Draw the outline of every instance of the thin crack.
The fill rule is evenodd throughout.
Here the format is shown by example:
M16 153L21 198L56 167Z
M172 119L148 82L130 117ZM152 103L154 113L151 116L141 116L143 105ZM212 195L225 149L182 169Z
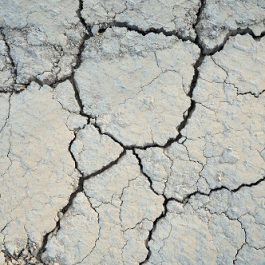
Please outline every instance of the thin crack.
M10 117L11 107L11 97L13 93L11 92L8 99L8 111L7 116L3 125L0 129L0 135L4 129L5 128Z
M79 170L78 163L75 158L71 150L71 147L74 141L76 140L77 134L79 130L74 132L74 137L69 145L69 151L73 160L75 164L75 168L80 174L79 181L77 187L73 193L69 196L68 202L61 210L62 216L66 213L73 203L73 201L77 195L79 193L84 191L84 184L85 180L100 174L113 166L118 163L119 160L126 154L126 150L123 150L119 156L119 157L100 169L91 174L85 177L82 172ZM82 17L81 13L83 8L83 1L79 0L79 9L77 10L77 14L81 22L88 32L88 34L85 34L81 43L77 57L76 64L72 72L71 76L64 80L70 79L69 80L72 84L75 94L75 97L80 109L80 115L81 115L87 118L89 123L91 117L85 114L83 110L84 106L82 103L76 83L74 78L75 70L80 66L82 61L81 59L85 46L85 42L88 38L92 36L90 28L86 25L85 21ZM42 262L42 254L45 252L49 237L52 233L60 229L60 225L61 217L57 222L54 228L49 232L44 235L43 239L42 244L36 256L39 261ZM53 85L53 88L57 86L58 82Z
M265 175L264 177L254 182L247 184L248 183L243 183L236 188L232 189L227 188L229 187L223 186L217 187L212 189L207 193L202 192L200 191L196 191L188 195L181 201L180 202L184 204L186 204L189 202L190 198L195 196L198 195L208 196L208 197L213 193L222 190L226 190L232 193L235 193L242 189L242 188L247 187L249 188L255 186L259 185L261 182L265 181ZM173 199L175 198L170 198Z
M192 99L193 93L194 90L197 84L199 77L199 68L204 60L205 56L203 53L203 49L198 45L200 49L200 53L199 57L195 63L194 66L194 74L190 85L190 89L188 93L188 95L191 99L191 104L189 108L186 113L186 116L184 113L183 121L177 126L178 133L177 137L173 140L168 141L164 147L164 148L170 146L173 142L178 141L182 138L181 130L185 128L195 109L196 105L195 101ZM166 216L167 212L167 203L173 199L168 199L163 195L165 199L163 204L164 210L160 216L154 221L152 229L150 231L145 243L148 253L144 261L142 261L139 265L146 264L151 256L151 250L149 244L149 243L152 239L153 234L156 229L158 221L160 220ZM205 3L204 0L201 1L201 6L198 10L196 24L195 22L194 27L195 29L200 19L201 13L203 9ZM139 158L139 164L141 168L141 170L145 176L149 176L146 173L144 173L142 164L139 156L135 156ZM150 178L151 177L147 177L150 182L150 186L153 190L152 186L152 182ZM195 42L198 42L198 33L195 40Z
M259 98L259 96L263 94L265 91L265 89L256 94L256 93L250 91L246 92L239 92L239 90L240 89L236 88L237 90L237 94L238 96L245 95L250 95L256 97L254 98ZM235 87L233 84L232 85Z
M90 256L96 248L97 246L97 244L100 239L101 232L100 219L100 215L96 209L97 208L93 207L92 202L91 204L90 199L85 193L84 191L84 194L86 197L89 203L91 208L96 212L97 216L97 222L99 227L98 234L98 235L94 243L94 245L87 255L86 255L79 261L73 264L73 265L77 265L83 262L86 258Z
M1 35L3 36L3 41L4 41L7 48L7 54L11 64L12 68L12 72L14 80L15 84L16 83L17 77L17 67L15 62L11 54L11 48L7 40L6 34L4 33L3 28L0 28Z
M194 74L190 85L190 89L187 95L191 98L191 104L189 108L185 111L183 115L183 119L180 123L176 128L178 132L177 136L173 138L169 138L165 144L163 145L156 143L149 143L142 146L134 145L125 145L111 134L107 132L103 132L101 128L97 123L97 119L94 117L95 122L92 122L92 125L97 128L97 129L101 135L106 135L112 139L112 140L120 145L126 150L132 150L136 149L145 150L149 148L157 147L162 148L166 148L173 144L174 142L178 142L183 136L182 137L181 131L185 128L195 109L196 103L192 98L193 92L197 84L197 83L199 76L199 68L201 65L205 57L206 56L202 54L202 49L198 58L193 67L194 67ZM80 101L81 103L81 98Z
M237 260L237 258L244 246L248 244L247 241L247 233L245 228L242 223L239 219L235 219L240 223L241 227L241 228L244 232L244 239L245 239L243 243L242 244L239 249L238 248L235 256L233 260L233 263L234 265Z

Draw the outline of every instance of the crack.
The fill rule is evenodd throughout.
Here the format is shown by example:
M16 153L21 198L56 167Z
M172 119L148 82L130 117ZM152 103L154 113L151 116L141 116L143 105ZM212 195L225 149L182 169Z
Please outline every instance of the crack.
M5 121L3 125L0 129L0 135L4 129L5 128L10 117L11 107L11 98L13 93L11 92L8 99L8 107L7 118L6 116Z
M38 261L34 255L32 248L35 248L35 244L34 242L30 240L29 235L27 230L24 225L24 229L27 236L27 241L26 246L21 249L18 254L11 254L10 251L8 251L4 242L3 241L4 247L5 248L0 251L4 254L6 264L19 264L36 265L40 265L40 264L44 265L45 264L40 261ZM12 220L5 226L6 229L6 227ZM4 235L4 240L5 242L5 237ZM16 261L15 262L15 263L12 262Z
M121 215L123 207L124 200L123 199L124 193L126 189L130 188L130 186L131 182L135 181L138 177L138 176L132 179L129 179L127 185L121 189L123 190L122 191L119 197L120 201L120 203L119 208L120 206L119 213L119 218L121 227L123 228L122 215ZM127 230L131 228L129 228L124 230L122 228L123 233ZM112 200L111 201L112 203Z
M231 190L224 186L213 189L211 189L209 193L203 193L199 191L197 191L186 196L183 200L179 200L175 198L171 197L172 198L167 198L163 195L165 199L163 204L164 210L160 216L153 222L153 226L149 233L149 235L145 243L148 252L147 256L144 261L141 262L140 265L145 264L147 263L151 255L151 250L149 246L149 243L152 239L153 233L155 232L157 225L158 222L165 217L166 217L168 211L167 206L167 204L171 201L175 201L182 204L184 206L189 203L189 200L194 196L199 195L208 196L208 197L213 193L220 190L227 190L232 193L238 192L241 188L246 187L251 187L256 186L263 181L265 181L265 175L263 178L255 182L248 184L242 184L238 187L234 189ZM241 227L244 231L245 235L245 241L237 251L234 261L236 260L236 258L243 247L243 246L247 244L247 236L245 228L243 226L242 222L238 219L231 219L224 213L227 217L228 219L232 220L236 220L240 222L241 226Z
M179 39L185 42L188 41L195 43L195 42L191 37L187 36L188 37L183 37L177 30L168 31L163 28L164 27L158 28L151 27L144 30L140 27L136 25L129 24L128 22L123 22L115 21L114 19L114 21L107 23L102 23L98 31L98 34L100 34L104 33L107 29L115 27L120 28L126 28L128 32L129 31L133 31L144 36L145 36L151 33L158 34L162 34L166 36L175 36Z
M199 77L199 69L206 55L203 53L203 49L198 45L198 34L195 29L196 34L195 44L200 48L200 54L194 65L194 74L190 85L190 89L188 95L191 99L191 104L189 108L183 116L183 121L177 126L178 134L175 139L170 139L163 148L170 146L173 142L178 141L182 138L181 130L185 128L194 111L196 106L196 102L192 99L193 93L198 81ZM164 201L163 205L164 209L160 216L153 222L153 226L149 233L148 237L145 243L148 253L144 261L141 262L140 265L147 263L152 254L150 248L149 243L152 239L153 234L156 229L158 222L166 216L167 212L167 203L172 200L179 201L172 198L167 199L163 193ZM149 180L151 189L154 191L152 184L151 178L143 171L143 166L140 158L134 150L134 154L138 160L141 171L147 178ZM197 18L193 28L196 29L196 25L199 23L201 15L203 9L205 4L205 0L201 0L201 5L199 9L197 14Z
M181 201L177 201L184 204L184 205L188 203L191 198L197 195L201 195L209 197L212 193L222 190L226 190L232 193L236 193L237 192L243 188L246 187L251 188L251 187L259 185L261 182L265 181L265 175L264 177L254 182L247 184L248 183L244 183L240 185L236 188L232 189L227 188L229 187L223 186L222 186L211 189L210 190L208 193L205 193L200 191L196 191L188 195ZM177 199L171 198L169 199L174 200L176 200Z
M3 36L3 41L4 41L7 48L7 54L10 61L10 63L12 67L12 73L15 85L17 82L17 67L15 62L11 54L11 48L7 40L6 34L4 33L3 28L0 28L1 35Z
M72 68L71 74L66 76L66 77L59 80L57 80L53 83L49 85L53 88L56 88L57 85L66 81L67 80L69 80L72 84L75 90L76 91L77 88L74 80L75 70L79 68L82 62L82 54L85 48L85 43L91 36L87 33L85 32L83 37L81 41L79 46L78 51L76 58L75 64ZM81 110L83 110L82 103L80 106L80 101L77 97L77 96L76 92L75 92L76 98ZM42 87L45 84L40 81L39 81ZM35 81L34 79L33 81ZM82 114L84 114L83 112Z
M144 261L143 261L138 264L145 264L149 259L151 255L151 250L149 246L149 243L152 238L153 232L155 231L158 221L166 216L167 210L166 208L167 200L164 194L162 194L163 198L164 196L163 209L164 209L160 216L159 216L154 220L152 229L150 230L147 238L145 242L145 246L148 251L148 253ZM140 157L137 153L135 149L132 150L134 156L135 156L138 161L141 173L142 174L146 177L149 183L150 187L150 188L156 195L160 196L162 195L154 190L152 181L149 175L144 172L143 165Z
M83 51L85 46L85 42L88 38L93 37L93 35L90 26L87 25L84 18L83 18L81 13L83 8L83 0L79 0L79 7L76 11L77 16L79 19L85 30L84 36L82 38L81 42L79 46L79 51L76 57L76 61L74 62L74 66L71 66L71 73L62 78L58 80L57 75L55 81L51 83L50 82L42 81L35 76L30 77L27 81L26 83L17 83L17 67L15 62L12 56L11 55L11 48L7 40L5 33L3 32L3 28L0 28L0 32L6 45L7 49L8 58L9 58L12 68L13 73L12 71L14 81L15 85L20 85L24 87L19 89L15 89L14 94L18 94L25 90L25 88L29 86L31 82L35 82L41 86L48 85L54 88L55 87L60 83L61 83L69 79L71 80L73 77L75 69L76 69L80 66L81 62L81 55ZM58 52L59 52L57 46L53 44L53 48ZM61 51L62 47L60 50Z
M173 174L173 170L174 160L169 156L171 155L167 154L166 149L163 149L163 153L165 157L166 156L170 162L170 171L168 175L167 173L167 178L165 182L164 181L164 185L163 192L161 193L165 194L165 192L166 192L169 179Z
M100 240L101 230L102 229L100 225L100 217L99 213L96 209L92 204L90 201L90 199L85 193L84 191L84 194L86 197L89 203L91 208L96 212L97 216L97 222L99 227L98 231L98 235L92 248L87 255L86 255L79 261L73 264L73 265L77 265L83 262L86 258L90 256L96 248L97 246L98 241Z
M70 142L69 149L73 159L75 163L75 167L81 175L76 189L75 190L70 196L68 200L68 203L60 210L61 216L52 230L44 235L43 239L42 244L37 254L37 259L42 262L41 257L44 252L45 252L47 243L48 243L49 237L52 234L60 229L60 223L61 219L72 205L73 204L73 200L76 198L77 194L84 191L84 181L88 179L96 176L102 173L117 164L122 157L125 156L126 152L125 150L120 154L118 158L110 162L110 163L98 170L89 175L85 176L82 173L78 168L78 164L73 155L71 152L71 144L74 142L75 138Z
M162 194L160 194L154 190L152 181L150 177L144 172L143 165L140 157L135 150L134 148L132 151L133 154L136 158L138 162L138 166L139 164L141 174L143 174L147 179L150 185L151 190L157 195L159 196Z
M236 253L233 260L233 263L234 265L237 260L237 258L244 246L247 245L250 247L253 247L249 245L247 237L247 233L246 229L243 224L244 223L240 220L240 216L239 218L234 218L230 217L227 213L227 211L223 211L220 213L219 213L212 211L204 205L205 206L199 207L201 208L208 212L212 215L219 215L217 216L223 215L228 219L231 221L236 221L240 224L241 228L241 229L244 233L244 240L241 245L236 251ZM195 212L197 211L192 207ZM254 248L256 249L255 246Z
M244 241L240 247L241 248L238 248L235 256L233 260L233 263L234 265L237 260L237 258L244 246L248 244L247 241L247 233L245 228L242 223L239 219L235 219L240 223L241 228L244 232ZM229 216L228 218L230 219Z
M163 147L156 144L140 148L138 147L135 148L142 149L146 149L150 147L160 147L165 148L171 145L173 142L178 141L182 138L181 131L186 126L194 111L196 106L196 102L192 99L193 93L198 81L199 75L199 69L205 57L211 55L223 49L230 36L234 36L238 34L242 35L246 34L250 34L254 39L258 39L260 37L256 37L248 31L237 31L232 34L232 33L226 38L220 47L214 49L209 52L205 52L201 44L199 39L199 35L196 30L196 26L200 20L201 13L205 5L206 0L202 0L200 9L198 10L196 23L193 26L197 35L195 41L191 41L194 43L200 48L200 55L195 64L194 65L194 75L191 82L190 89L188 95L191 99L191 104L184 117L183 121L179 124L178 129L179 135L174 139L169 139L167 143ZM157 224L159 220L165 217L167 213L167 206L168 202L172 201L176 201L184 204L184 205L188 203L190 198L198 194L209 196L214 192L220 190L225 189L231 192L235 192L239 191L242 187L251 187L257 185L261 182L265 180L265 177L255 182L248 184L242 184L235 189L231 190L224 186L213 189L212 188L208 194L198 191L197 191L188 195L182 200L180 201L174 198L167 198L163 195L165 199L163 204L164 210L160 216L153 222L153 226L149 233L148 237L145 243L148 253L144 261L139 264L146 264L151 256L151 250L149 246L149 243L152 239L153 234L156 229ZM134 150L133 154L137 157L142 174L149 180L151 189L157 194L154 190L152 186L152 182L150 177L143 171L143 166L140 158ZM162 33L166 35L163 31L161 32L157 31L153 33ZM149 32L138 32L143 35ZM243 246L237 251L237 256L240 250ZM135 30L135 28L131 28L131 30ZM137 33L138 31L137 27L136 29Z
M197 18L195 22L192 26L196 34L195 40L189 36L183 37L177 30L169 31L165 30L163 27L159 28L151 27L145 30L140 27L136 25L132 25L127 22L121 22L113 20L112 22L106 23L102 23L99 29L98 34L102 34L109 28L116 27L121 28L125 28L129 31L134 31L144 36L150 33L158 34L162 34L166 36L175 36L179 39L185 42L187 41L191 42L200 48L201 52L201 55L206 56L214 55L216 53L222 50L229 38L238 35L244 35L248 34L258 41L265 36L265 30L259 35L255 35L253 31L248 27L243 29L239 28L235 30L230 30L227 34L222 43L211 49L207 49L202 42L196 29L201 17L201 14L206 4L206 0L201 0L201 4L198 10L197 14ZM81 62L81 55L85 46L85 41L92 37L96 37L96 34L93 34L92 30L92 26L87 24L85 20L82 16L83 4L83 0L79 0L79 7L76 11L77 16L82 24L86 31L79 47L79 53L77 54L77 58L71 74L64 77L59 80L56 80L52 83L45 82L40 80L36 77L31 77L26 84L21 84L26 87L33 81L37 83L41 86L45 85L49 85L54 88L58 84L63 82L67 80L72 80L73 78L75 69L79 68ZM15 77L15 84L20 85L20 84L16 83L17 75L17 68L15 63L11 55L11 48L7 41L4 33L2 28L0 28L0 31L2 34L8 50L8 56L10 60L13 70L13 74ZM21 92L25 89L24 88L14 90L15 95ZM139 148L145 149L154 146L151 144L147 144L147 145ZM169 139L165 145L170 145L170 142L175 141L174 139ZM155 146L160 147L164 147L157 144L154 144ZM130 149L137 147L135 146L131 146ZM1 93L5 93L3 90Z
M199 38L199 34L197 30L197 26L199 23L200 22L202 13L206 5L206 0L200 0L200 6L196 15L196 20L194 24L193 23L192 27L196 34L195 42L202 50L202 46L200 46Z
M150 33L161 34L161 33L167 36L175 36L184 41L189 41L193 43L199 47L200 53L198 58L193 66L194 68L194 74L190 85L190 89L187 95L191 98L191 104L189 108L184 112L182 122L176 127L178 132L177 137L169 138L165 144L163 145L156 143L149 143L142 146L132 145L125 145L108 132L102 132L102 130L98 124L96 118L94 117L95 121L93 124L98 130L100 134L103 134L108 136L114 141L120 145L126 150L132 150L137 149L144 150L155 147L166 148L175 142L179 142L182 137L181 130L183 130L187 124L193 113L195 109L196 103L192 98L193 92L197 84L199 76L199 68L203 61L206 56L204 53L202 48L199 43L198 36L196 29L197 24L199 23L202 11L205 5L205 0L201 0L201 5L198 11L196 21L193 26L197 35L195 41L191 39L187 38L183 38L175 31L167 31L162 28L156 29L158 28L150 28L146 30L142 30L142 29L135 25L131 25L125 22L118 22L114 21L110 23L106 23L100 28L99 33L101 34L105 32L109 28L114 27L125 28L129 31L135 31L144 36Z
M42 244L37 254L37 259L42 263L41 255L45 252L48 241L51 234L60 229L60 223L61 219L71 206L77 194L84 191L84 182L88 179L96 176L107 170L118 163L121 158L126 154L126 150L124 148L123 150L118 157L118 158L112 161L108 164L100 169L87 176L86 176L79 170L78 163L75 158L71 150L71 146L76 139L79 130L74 130L74 137L70 143L68 149L75 164L75 169L79 172L80 176L77 187L70 196L67 203L61 210L62 215L57 222L54 228L49 232L44 235L43 239ZM72 70L72 72L70 76L53 84L52 87L56 87L60 83L69 80L73 87L75 94L75 98L78 104L80 109L79 114L87 119L88 123L90 123L91 116L87 115L84 111L84 106L80 97L78 88L74 77L75 75L75 70L79 68L82 62L82 54L85 48L85 44L86 40L93 36L91 29L86 23L81 13L83 9L83 0L79 0L79 8L76 12L79 19L82 24L87 31L84 35L80 45L78 55L77 53L76 63Z
M105 22L98 25L99 29L98 30L98 34L102 34L103 33L109 28L117 27L118 28L125 28L129 31L134 31L144 36L151 33L158 34L162 34L166 36L175 36L179 39L185 42L189 41L193 43L198 46L201 50L203 48L202 47L198 41L197 34L196 34L196 39L192 38L193 37L187 36L185 37L181 35L178 30L170 30L172 31L167 30L162 27L158 28L154 27L150 27L146 29L144 29L137 25L131 24L130 23L125 21L123 22L115 20L115 15L112 22ZM192 27L196 33L196 27L200 19L203 8L204 9L206 2L206 0L201 0L201 4L196 15L196 20ZM92 26L88 27L92 29Z
M219 213L212 211L205 206L203 206L198 208L203 209L206 211L211 215L215 215L219 216L223 215L229 220L234 222L235 221L239 223L242 231L244 232L244 240L240 247L236 250L236 252L235 256L233 260L233 263L234 265L240 252L246 244L247 245L248 245L247 234L246 228L243 225L242 220L241 222L240 218L232 218L225 212L227 211ZM192 207L194 212L196 212L196 211L191 204L191 208Z
M202 0L201 5L198 11L196 21L193 26L196 33L195 41L189 37L183 37L176 31L167 31L163 28L151 28L144 30L135 25L131 25L125 22L120 22L114 21L110 23L104 23L97 33L102 34L109 28L116 27L125 28L129 31L134 31L144 36L151 33L158 34L162 34L166 36L174 36L183 41L189 41L200 47L200 54L194 65L194 73L188 94L191 100L190 106L183 115L183 120L177 127L178 135L174 138L170 138L163 146L156 143L150 144L143 146L130 145L130 146L125 145L110 134L102 131L97 122L96 118L89 115L84 112L84 105L80 97L80 92L75 79L75 70L79 68L82 62L82 54L85 48L85 43L89 38L94 37L90 26L86 24L85 20L82 16L83 4L83 0L79 0L79 8L76 13L80 21L86 30L80 45L75 64L70 75L51 84L53 88L64 81L69 80L73 86L76 100L80 108L79 114L87 118L88 123L92 124L97 129L101 135L106 135L123 147L123 151L119 157L100 169L85 177L79 169L78 164L71 150L71 146L76 139L79 130L74 130L74 137L69 145L69 151L75 164L75 168L80 174L79 181L77 187L70 196L66 205L61 210L62 215L57 222L55 227L49 232L44 235L42 243L37 254L38 261L42 262L41 257L45 251L50 236L56 231L60 230L60 223L61 219L71 206L78 193L83 192L85 180L96 176L107 170L118 163L121 158L126 154L126 150L131 150L138 161L141 173L146 177L149 182L151 190L156 194L160 196L154 189L151 178L144 172L141 159L134 149L145 150L152 147L159 147L164 148L169 147L172 143L180 141L183 136L181 132L186 126L196 107L196 102L192 99L193 93L199 78L199 68L203 62L205 57L215 54L223 49L230 37L238 35L244 35L248 34L258 41L265 35L264 31L260 36L256 36L249 28L230 31L225 38L222 44L210 50L206 49L201 42L196 27L200 20L201 14L206 1ZM183 200L179 201L174 198L167 198L163 194L164 200L163 205L164 211L156 218L145 242L148 253L145 259L140 264L147 263L151 255L151 250L148 244L152 239L153 234L156 229L158 221L167 215L167 205L169 201L177 201L186 204L190 198L199 194L202 195L210 196L212 192L225 189L231 192L237 192L242 188L255 186L265 180L265 177L253 183L247 184L243 184L232 190L224 186L212 189L208 193L204 193L197 191L186 196ZM16 83L17 75L17 71L15 63L10 53L10 47L7 42L4 34L2 32L8 50L8 54L13 70ZM29 80L29 84L33 81L43 86L45 83L34 77ZM9 113L4 125L1 129L0 134L6 124L10 114L10 103L11 93L9 100ZM237 252L235 259L242 248L244 243ZM21 91L14 91L15 95ZM250 91L243 94L252 94ZM92 117L95 122L91 122ZM264 92L263 90L260 94Z
M249 28L248 27L243 29L242 28L238 28L234 30L230 30L226 35L222 43L218 45L211 49L208 49L199 38L197 42L199 46L203 49L203 53L208 56L213 55L218 52L219 52L224 49L225 46L230 37L234 37L238 35L250 35L254 40L259 41L265 36L265 31L264 31L259 35L255 35L253 31Z
M232 192L236 192L240 190L242 188L247 187L251 187L259 185L261 182L265 181L265 175L264 177L260 179L255 182L251 183L248 184L244 183L240 185L236 188L230 191Z
M76 84L76 82L74 78L74 73L69 80L71 83L74 90L75 96L75 98L79 106L80 112L79 110L79 115L85 117L87 120L88 125L90 122L91 116L87 115L84 111L84 106L80 97L79 90Z
M246 95L250 95L256 98L260 98L258 97L263 94L265 91L265 89L256 94L256 93L250 91L246 92L239 92L239 89L232 84L237 90L237 96Z
M152 228L149 232L149 234L145 242L145 246L148 251L148 253L145 259L141 262L138 264L141 265L146 264L151 256L152 253L150 248L149 243L152 239L153 234L156 229L158 222L166 216L167 212L167 206L168 200L164 200L163 207L164 209L160 216L157 217L153 223L153 227Z
M79 7L77 11L76 12L79 19L81 23L84 27L88 33L88 36L91 37L93 36L93 34L91 30L91 27L87 25L85 20L82 16L83 4L83 0L79 0Z
M178 132L177 136L173 138L169 138L166 143L162 145L157 143L149 143L142 146L134 145L125 145L111 134L107 132L103 132L101 128L97 123L97 119L96 117L92 117L86 114L85 113L86 116L94 119L94 122L90 123L98 130L101 135L105 135L109 137L115 142L122 146L124 150L132 150L136 149L145 150L149 148L157 147L162 148L166 148L173 144L175 142L179 142L179 140L184 136L181 134L181 130L185 128L195 109L196 103L192 98L193 92L197 84L199 76L199 68L201 65L205 57L206 57L201 50L198 58L193 66L194 68L194 74L192 80L191 79L190 89L187 95L191 98L191 104L189 108L185 111L183 115L183 119L180 123L176 128ZM81 100L79 96L79 101L81 106L84 106L83 105ZM75 84L76 90L77 91L79 90Z

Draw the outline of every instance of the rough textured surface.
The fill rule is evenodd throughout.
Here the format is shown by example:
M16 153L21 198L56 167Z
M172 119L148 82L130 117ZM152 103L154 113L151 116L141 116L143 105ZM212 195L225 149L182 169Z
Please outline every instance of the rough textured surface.
M9 56L8 51L8 47L5 42L4 35L0 34L0 78L1 82L0 87L0 92L3 91L11 91L14 83L14 78L12 66L12 62Z
M84 194L80 193L76 197L73 202L73 205L63 217L60 223L60 230L52 236L47 245L47 249L43 256L43 260L48 263L54 264L53 261L55 261L61 264L74 264L78 263L84 259L88 253L92 251L99 234L98 216L97 212L92 208L88 200Z
M116 1L114 0L101 1L97 0L84 0L83 9L82 14L87 24L93 26L95 30L109 23L124 23L138 28L142 30L156 29L158 30L162 29L169 32L176 32L185 38L190 37L195 40L195 32L193 26L196 21L198 11L201 4L199 0L184 1L186 0L176 1L169 0L165 2L157 0L150 0L146 1L140 0L131 0L127 1L121 0Z
M203 46L206 51L210 51L218 46L220 46L229 35L235 35L238 30L244 31L245 30L251 30L255 36L259 36L265 32L265 2L262 0L246 0L242 1L238 0L225 0L221 1L217 0L205 0L205 5L202 12L200 20L196 27L199 35L199 39Z
M264 226L264 200L265 196L264 191L265 186L263 182L257 186L249 187L245 187L234 193L224 189L214 192L209 196L197 195L191 199L190 203L184 206L182 204L170 202L168 205L168 212L165 218L158 222L156 230L150 243L152 253L149 264L190 264L220 264L264 264L265 257L264 244L265 233Z
M47 249L43 259L48 260L62 264L137 264L147 256L147 250L145 247L145 240L152 227L152 223L161 213L163 209L163 197L153 193L146 178L140 172L138 162L130 151L125 157L121 158L118 164L107 171L86 181L84 189L87 199L84 195L78 194L74 201L72 206L61 221L60 230L52 237L47 246ZM69 244L64 241L69 239ZM66 244L68 249L64 249Z
M150 243L151 252L152 254L148 264L229 264L233 264L233 259L237 252L237 249L244 243L244 233L239 222L231 220L223 214L222 215L210 214L207 210L203 209L194 210L190 205L184 207L176 202L172 202L168 204L168 212L165 218L158 222L156 230Z
M252 42L251 36L239 36L231 38L224 50L211 57L207 57L200 68L200 77L193 94L193 99L198 103L192 117L182 133L187 139L184 144L189 151L190 158L201 163L204 167L201 173L201 177L205 179L210 189L218 187L224 186L230 189L235 189L244 183L249 184L255 182L265 176L265 170L264 157L260 154L264 148L265 131L264 124L265 111L264 107L265 99L265 94L260 94L258 98L254 97L252 94L260 92L264 89L264 84L261 77L255 78L255 74L251 75L253 79L247 78L246 71L246 63L243 63L244 56L240 56L238 60L225 60L226 56L233 52L233 56L239 51L244 51L244 47L252 46L254 52L249 55L248 65L251 65L252 57L258 56L257 64L260 67L249 70L255 72L265 72L265 62L259 64L259 60L262 58L259 54L259 48L262 44L263 40L260 42Z
M69 143L74 137L73 133L69 131L65 123L68 114L63 110L58 102L53 99L53 94L51 88L47 86L41 88L36 84L32 84L27 90L17 95L9 96L9 106L6 104L1 104L6 121L1 130L0 145L0 160L1 170L0 189L1 199L0 208L1 218L0 225L2 234L4 237L1 243L2 248L7 250L12 255L18 255L28 244L31 251L35 251L42 245L42 238L45 233L52 229L57 218L57 213L66 203L75 186L77 174L73 161L68 151L68 147ZM6 97L6 101L8 97L5 95L0 98Z
M190 107L190 99L187 95L194 71L192 67L199 55L199 49L193 44L189 42L183 42L175 37L166 37L162 34L155 34L151 33L143 36L135 32L124 29L115 28L107 30L103 35L88 40L83 54L82 63L76 74L76 81L84 107L84 112L96 118L97 123L103 131L113 136L126 145L143 145L155 143L164 144L170 138L174 138L177 134L177 128L183 119L183 113Z
M265 69L265 56L264 52L265 48L265 39L263 38L258 41L254 40L250 35L240 36L240 35L232 38L227 43L225 47L221 52L217 53L213 56L214 62L221 68L225 71L226 77L224 82L228 84L232 84L237 90L238 94L249 93L258 96L265 91L264 83L265 81L264 73Z
M265 265L265 49L264 0L225 1L191 0L172 1L112 0L49 0L44 2L19 0L0 1L0 239L0 265L144 265Z
M144 150L136 150L142 161L143 166L143 170L151 179L153 188L156 192L160 194L164 194L168 198L174 198L178 200L182 200L188 195L196 191L197 191L198 182L200 178L200 173L203 167L199 162L190 160L189 155L184 145L178 144L177 142L172 144L169 148L163 149L155 147Z
M71 74L72 68L76 62L76 56L78 52L84 32L76 12L78 9L78 1L70 0L61 0L57 1L49 0L42 3L36 0L24 1L17 1L13 0L9 1L1 0L0 3L1 7L0 14L0 28L2 33L5 37L6 44L10 47L10 54L16 74L14 78L15 83L20 84L27 84L32 80L37 79L49 84L59 79L61 79Z

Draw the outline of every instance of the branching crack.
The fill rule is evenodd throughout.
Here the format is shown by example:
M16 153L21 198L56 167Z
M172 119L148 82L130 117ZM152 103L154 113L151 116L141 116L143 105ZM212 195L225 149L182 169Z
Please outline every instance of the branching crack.
M75 168L80 174L79 181L77 187L70 196L66 205L61 210L62 215L57 222L54 228L49 232L44 235L42 243L37 254L37 259L42 262L42 255L45 251L49 239L52 234L60 229L60 224L62 216L66 213L71 206L78 193L84 192L84 184L85 180L96 176L107 170L117 164L123 156L125 156L127 150L131 150L138 161L141 173L146 177L149 182L151 190L156 194L160 196L154 189L151 178L144 172L141 159L134 149L145 150L152 147L168 148L173 142L178 142L184 137L181 133L188 123L196 107L196 102L192 99L193 93L199 78L199 68L203 62L206 56L210 56L222 50L225 46L230 37L238 35L244 35L249 34L254 39L258 41L265 35L264 31L257 37L250 28L231 30L226 36L224 40L221 44L210 50L206 49L200 40L196 27L200 21L201 15L206 3L206 0L201 0L201 4L197 14L197 19L193 26L196 33L195 40L190 37L183 37L176 31L167 31L163 28L151 28L144 30L138 26L123 22L114 21L110 23L102 24L97 34L103 34L107 29L112 27L125 28L129 31L134 31L144 36L151 33L158 34L163 34L166 36L174 36L183 41L189 41L200 47L200 54L194 65L194 74L190 85L190 89L187 95L191 98L191 105L183 115L183 119L177 127L178 135L174 138L170 138L163 146L156 143L148 144L143 146L131 145L125 145L110 134L102 131L101 127L97 123L97 119L87 114L84 110L84 108L75 79L75 72L80 66L82 62L82 54L85 48L85 42L90 38L96 36L92 34L91 26L87 25L85 20L82 16L83 4L83 0L79 0L79 7L76 12L80 21L86 30L80 45L75 64L70 75L61 80L57 80L50 86L55 87L59 84L67 80L71 82L75 93L75 97L80 109L79 114L87 119L87 122L95 127L101 135L106 135L123 147L123 151L119 157L100 169L89 175L85 176L80 170L77 162L71 150L71 147L77 136L78 130L74 131L74 137L69 145L69 151L75 164ZM254 183L247 184L243 184L232 190L224 186L213 189L208 193L197 191L188 195L181 201L174 198L167 198L163 195L164 199L163 206L163 212L155 220L147 238L145 243L148 253L145 259L140 264L147 263L151 255L151 250L149 244L155 230L159 221L167 215L167 205L169 201L176 201L184 204L188 203L191 197L198 195L203 195L210 196L213 192L224 189L233 192L237 192L242 188L255 186L265 180L265 176ZM8 50L8 54L13 70L15 82L17 78L17 67L11 55L11 49L1 28L0 29ZM45 84L36 78L32 78L29 83L34 81L41 86ZM10 103L11 93L9 100L9 112L10 114ZM13 93L20 93L20 91L16 91ZM239 249L235 258L236 258L240 250ZM9 117L9 113L5 125ZM264 92L263 90L260 94ZM0 132L3 130L4 126Z
M70 152L75 163L75 166L82 176L79 179L79 181L77 187L73 193L69 196L68 203L62 208L60 212L63 216L68 210L72 205L75 198L76 198L77 194L83 192L84 190L84 183L86 179L92 178L102 173L117 164L122 157L126 154L126 153L125 149L119 156L119 157L100 169L89 175L85 176L82 173L78 168L78 164L73 155L70 151ZM41 261L41 257L44 252L45 252L47 243L48 243L49 237L51 235L56 231L60 230L60 223L62 216L57 222L55 227L51 231L44 235L42 245L39 250L37 255L37 259ZM71 150L71 144L74 142L75 138L74 138L71 143L68 149Z

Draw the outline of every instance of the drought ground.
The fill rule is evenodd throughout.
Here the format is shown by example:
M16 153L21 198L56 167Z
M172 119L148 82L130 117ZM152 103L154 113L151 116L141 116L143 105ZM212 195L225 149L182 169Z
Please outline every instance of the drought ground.
M9 0L0 0L0 254L0 264L35 265L131 265L138 264L161 265L265 265L265 37L265 0L182 0L178 1L142 0Z

